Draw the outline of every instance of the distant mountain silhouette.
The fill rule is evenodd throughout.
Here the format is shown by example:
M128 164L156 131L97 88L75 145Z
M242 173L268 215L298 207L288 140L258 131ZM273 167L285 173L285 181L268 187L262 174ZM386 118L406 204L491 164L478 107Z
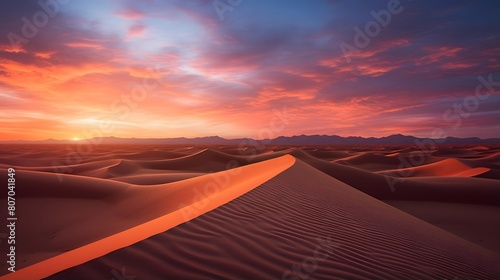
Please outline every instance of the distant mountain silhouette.
M178 137L180 138L129 138L107 137L87 139L77 141L71 140L64 140L50 139L33 141L27 140L18 140L0 141L0 144L71 144L84 143L89 141L93 144L149 144L153 145L160 144L175 144L198 145L258 145L268 144L275 145L333 145L337 144L344 145L409 145L414 144L418 145L429 144L500 144L500 138L481 139L476 137L466 138L461 138L449 137L440 139L420 138L398 134L379 138L372 137L366 138L357 136L343 137L335 135L310 135L288 136L282 136L272 139L256 140L249 138L227 139L215 136L192 138Z
M339 144L354 145L372 145L395 144L415 144L422 143L445 144L500 144L500 138L481 139L476 137L466 138L461 138L449 137L440 139L420 138L399 134L379 138L371 137L367 138L355 136L344 137L333 135L332 136L326 135L305 135L286 137L282 136L272 140L273 144L305 145Z

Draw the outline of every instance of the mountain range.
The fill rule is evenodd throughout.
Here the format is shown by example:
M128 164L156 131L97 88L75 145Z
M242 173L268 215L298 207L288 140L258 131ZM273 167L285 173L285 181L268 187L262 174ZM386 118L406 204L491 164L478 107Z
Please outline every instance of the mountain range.
M89 141L93 144L174 144L201 145L264 145L268 144L273 145L373 145L410 145L414 144L418 145L449 144L500 144L500 138L493 138L483 139L475 137L463 138L450 137L435 139L417 137L398 134L379 138L371 137L368 138L356 136L343 137L335 135L312 135L282 136L272 139L255 140L250 138L227 139L215 136L192 138L178 137L180 138L130 138L104 137L81 140L60 140L56 139L36 140L12 140L0 141L0 144L73 144L81 142Z

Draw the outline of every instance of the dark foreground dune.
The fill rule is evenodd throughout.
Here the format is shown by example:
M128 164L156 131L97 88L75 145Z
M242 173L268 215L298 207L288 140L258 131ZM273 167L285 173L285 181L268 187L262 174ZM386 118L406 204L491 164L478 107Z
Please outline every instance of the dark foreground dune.
M8 273L5 260L0 263L0 279L120 279L133 276L141 279L500 279L500 245L500 218L499 149L495 147L448 147L422 154L419 161L415 161L416 147L263 147L259 149L230 147L138 146L98 146L91 154L69 157L63 146L0 146L0 167L3 181L8 167L16 168L17 230L17 273ZM6 205L6 197L2 192L1 205Z

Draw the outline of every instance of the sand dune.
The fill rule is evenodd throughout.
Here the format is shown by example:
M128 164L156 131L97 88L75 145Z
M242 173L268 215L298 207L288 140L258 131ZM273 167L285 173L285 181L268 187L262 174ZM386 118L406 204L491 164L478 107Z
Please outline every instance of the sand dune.
M437 150L432 153L435 156L444 157L442 156L449 157L459 157L463 158L468 157L475 157L481 154L477 151L473 149L467 148L455 148L453 149L441 149Z
M150 238L79 266L59 273L48 279L103 279L110 276L113 269L126 268L127 274L148 279L277 279L292 279L296 277L320 279L450 279L457 277L464 279L495 279L500 276L500 270L497 265L500 261L500 256L435 227L372 198L328 176L301 162L296 162L293 166L254 190L192 221ZM294 272L293 266L298 266L300 271Z
M182 173L177 172L175 173L168 173L164 174L160 173L161 174L155 173L151 174L133 175L129 176L117 177L112 178L112 180L133 184L140 185L155 185L169 183L205 175L207 173L196 173L198 172Z
M484 178L491 179L500 180L500 169L492 169L484 173L477 175L476 177L480 178Z
M345 151L325 150L316 149L314 150L308 150L307 153L315 157L330 161L347 158L353 156L352 153L347 152L349 151Z
M497 237L500 236L500 223L494 222L500 215L500 207L489 205L480 205L421 201L404 201L390 200L385 202L418 218L438 227L468 240L476 244L500 254L500 239Z
M67 170L68 173L81 175L85 176L101 178L105 179L110 177L109 173L101 170L107 170L113 166L116 166L122 160L118 159L109 159L103 160L92 161L84 163L65 165L61 164L49 166L40 167L24 168L25 169L35 171L49 172L53 172L56 170Z
M100 161L110 159L128 159L135 160L133 159L144 160L156 160L176 158L181 157L187 155L184 153L169 151L161 151L149 150L151 151L146 151L122 153L117 153L107 154L96 156L86 158L81 162L87 162Z
M28 179L19 183L33 187L22 190L17 196L19 203L25 202L29 203L19 215L19 219L24 221L26 226L41 225L32 230L21 227L19 239L32 240L31 244L23 244L18 247L18 253L23 259L16 273L7 275L1 279L38 279L103 255L169 229L218 207L223 204L256 187L290 166L294 161L293 157L285 156L276 159L220 173L198 177L171 184L157 185L149 187L136 187L122 183L72 176L64 176L68 185L55 187L55 176L37 172L20 172L19 177ZM52 218L49 224L36 223L48 215ZM54 206L62 207L64 212L55 213ZM34 182L40 183L36 188Z
M376 172L379 174L397 177L403 177L400 175L411 174L411 177L443 176L468 177L472 177L487 172L491 169L483 167L471 168L458 160L450 158L437 162L410 168L403 168L396 170L389 170L380 172Z
M486 151L490 150L490 148L486 146L477 146L470 148L470 150L481 151Z
M388 156L376 154L368 153L364 152L359 154L348 157L336 161L334 162L341 163L346 163L354 165L363 164L375 163L381 165L394 165L396 166L400 164L400 160L396 157L392 156Z
M496 180L485 179L481 178L439 177L410 178L412 177L396 178L374 173L354 167L326 161L315 158L301 151L294 151L291 154L302 160L321 171L347 184L376 198L386 200L414 200L471 203L498 205L498 201L500 201L500 189ZM391 187L391 183L395 184Z
M401 157L407 161L419 148L404 146L307 146L219 147L215 146L103 145L78 158L68 152L77 148L55 145L13 145L0 147L0 176L5 181L6 168L16 168L18 214L19 222L17 232L18 272L6 275L6 262L0 262L0 279L36 279L50 275L51 279L117 279L123 268L137 279L230 279L246 277L252 279L282 278L329 279L499 279L500 273L494 264L499 263L498 221L500 213L500 152L498 146L443 148L425 156L418 166L399 168ZM306 271L294 272L293 267L305 261ZM314 258L316 248L328 258ZM0 196L0 203L7 203L4 191ZM64 174L53 174L57 170L65 170Z
M493 153L485 155L472 159L463 159L463 161L472 166L484 166L486 167L500 169L500 152L495 152L497 153Z
M228 168L227 163L231 162L240 166L250 163L245 158L228 154L211 149L205 149L196 153L182 157L173 159L151 161L135 160L122 160L115 166L109 168L110 173L116 176L122 176L126 174L130 175L135 173L142 172L143 169L164 170L191 171L211 172L224 170Z

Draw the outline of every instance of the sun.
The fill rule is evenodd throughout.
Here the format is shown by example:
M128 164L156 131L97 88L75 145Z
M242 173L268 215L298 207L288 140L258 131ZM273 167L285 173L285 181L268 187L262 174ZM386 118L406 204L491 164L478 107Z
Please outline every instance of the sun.
M75 137L71 140L76 141L80 140L79 139L78 137Z

